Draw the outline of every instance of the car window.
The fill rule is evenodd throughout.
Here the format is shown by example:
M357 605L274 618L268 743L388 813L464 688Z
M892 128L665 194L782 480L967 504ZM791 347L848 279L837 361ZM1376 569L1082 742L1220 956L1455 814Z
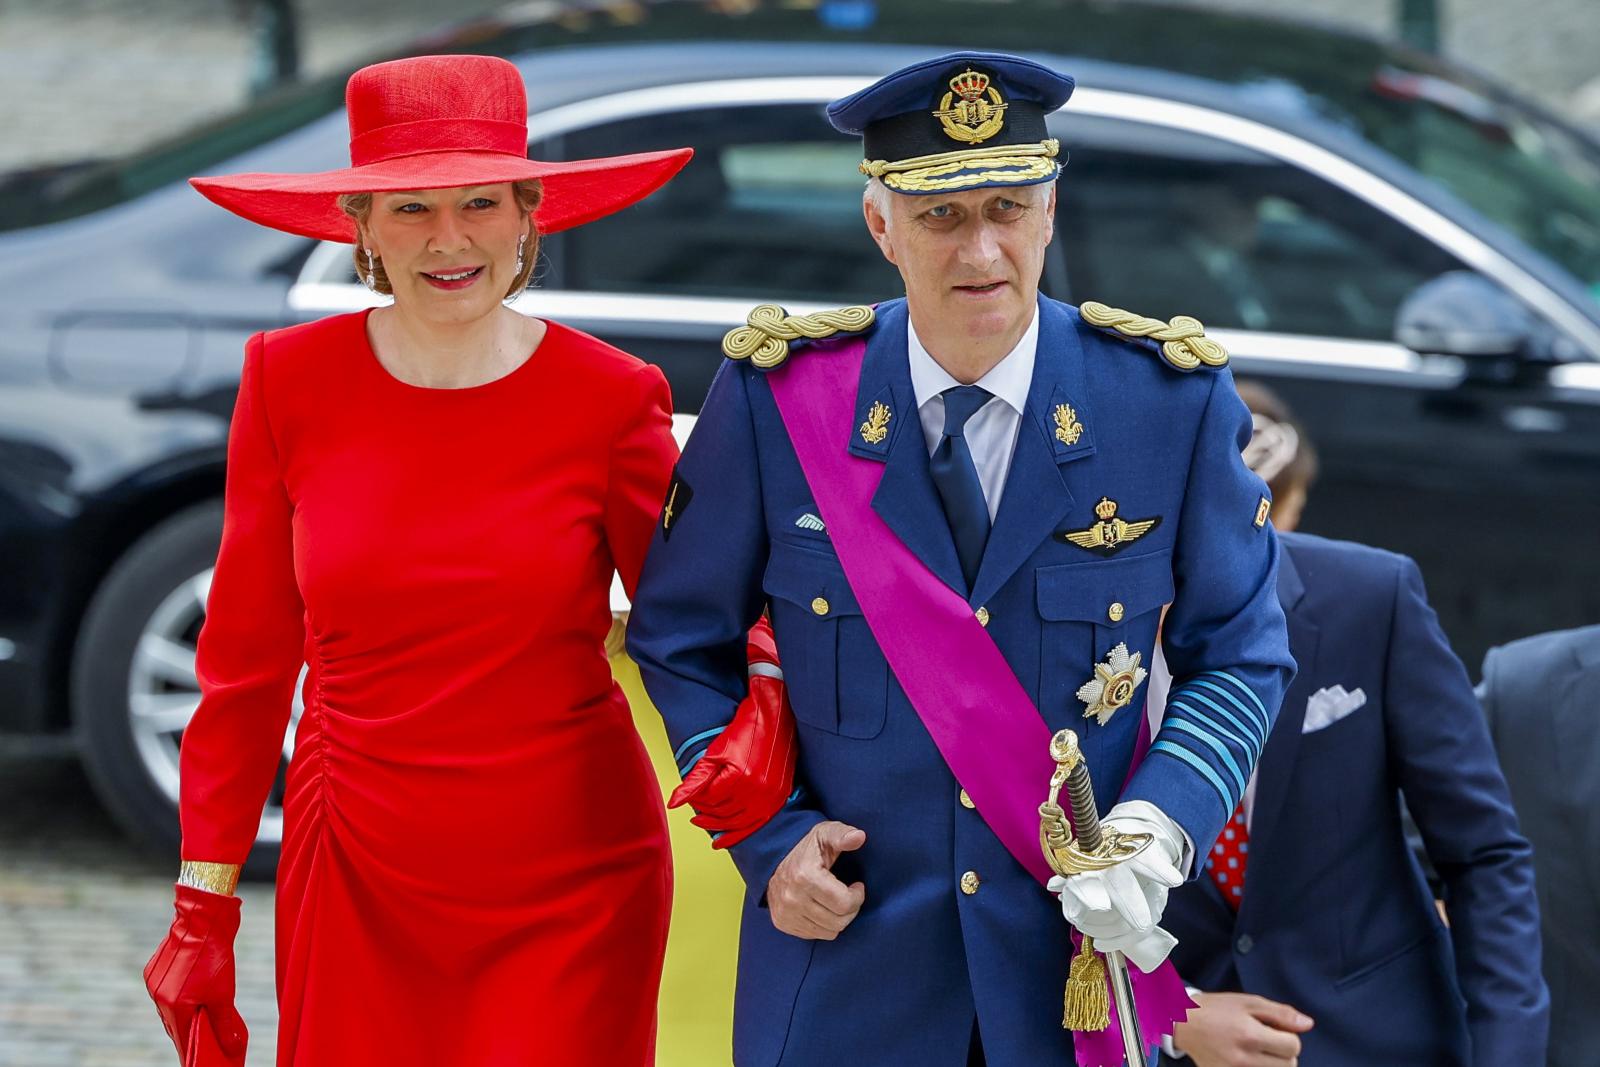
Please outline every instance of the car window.
M764 105L699 109L687 113L643 116L594 126L534 147L535 157L575 159L693 145L696 156L672 182L646 200L618 214L571 231L562 243L560 271L567 288L592 291L850 303L888 298L903 292L899 277L868 236L862 216L859 142L836 133L826 122L820 105Z
M1186 313L1210 326L1361 339L1392 339L1395 314L1402 300L1421 283L1462 264L1415 231L1318 176L1265 154L1194 132L1101 117L1063 115L1051 127L1071 154L1058 195L1058 234L1074 300L1095 300L1163 318Z

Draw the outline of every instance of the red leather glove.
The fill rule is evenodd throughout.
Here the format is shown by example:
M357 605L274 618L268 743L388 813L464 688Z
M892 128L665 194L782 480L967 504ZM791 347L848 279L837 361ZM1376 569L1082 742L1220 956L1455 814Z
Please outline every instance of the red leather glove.
M166 1029L178 1051L182 1067L243 1067L249 1032L235 1007L235 970L233 945L240 923L240 898L180 885L176 887L175 918L167 936L143 971L145 983Z
M729 726L717 737L669 799L669 808L689 803L697 813L690 822L708 831L721 834L712 846L723 850L746 839L778 812L792 792L796 760L796 731L792 712L787 703L783 678L752 672L747 697L740 703ZM749 633L747 655L749 664L779 665L770 623L763 617Z

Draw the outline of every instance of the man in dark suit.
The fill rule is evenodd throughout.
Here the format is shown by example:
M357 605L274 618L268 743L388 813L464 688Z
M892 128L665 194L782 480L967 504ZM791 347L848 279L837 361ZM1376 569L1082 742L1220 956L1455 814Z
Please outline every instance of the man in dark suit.
M1600 1016L1595 1009L1600 990L1600 782L1600 625L1531 637L1490 651L1485 659L1479 694L1511 793L1533 845L1543 933L1543 966L1551 997L1550 1067L1592 1062L1600 1055Z
M1300 534L1283 534L1278 588L1298 669L1244 802L1197 880L1173 892L1165 916L1179 942L1172 958L1201 1003L1174 1035L1172 1052L1186 1054L1201 1067L1307 1064L1313 1067L1519 1067L1544 1062L1549 1003L1542 979L1532 860L1467 676L1440 629L1412 560L1377 549ZM1245 457L1285 503L1301 500L1312 471L1305 443L1275 397L1242 386L1255 418L1255 437ZM1451 924L1446 930L1406 842L1399 813L1402 794L1442 880ZM1569 847L1563 853L1593 863L1592 854Z

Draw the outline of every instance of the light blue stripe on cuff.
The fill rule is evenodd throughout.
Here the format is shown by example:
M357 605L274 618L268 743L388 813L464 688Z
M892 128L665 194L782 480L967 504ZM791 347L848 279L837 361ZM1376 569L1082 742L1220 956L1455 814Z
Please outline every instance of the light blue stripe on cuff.
M1237 805L1237 801L1229 801L1226 787L1212 768L1196 755L1168 740L1158 740L1151 747L1151 752L1163 752L1181 760L1200 772L1216 790L1223 803L1224 810L1231 813Z
M709 747L701 750L690 760L679 768L680 778L686 778L692 768L708 753Z
M1221 742L1194 724L1180 719L1174 719L1168 723L1172 728L1193 736L1218 755L1225 764L1236 782L1238 795L1242 795L1246 784L1246 777L1241 771L1233 757Z
M1243 719L1217 704L1202 693L1189 689L1174 694L1169 700L1169 704L1181 704L1185 701L1194 701L1204 705L1215 712L1236 729L1248 735L1249 742L1237 741L1245 751L1258 753L1263 741L1253 716L1245 711ZM1199 709L1184 704L1199 716ZM1219 724L1210 723L1220 729Z
M1198 709L1183 702L1193 694L1185 694L1183 698L1170 704L1169 708L1178 708L1239 747L1244 755L1253 762L1259 758L1258 746L1253 737L1248 741L1240 737L1221 724L1214 721ZM1174 721L1180 721L1181 717L1174 717Z
M673 757L675 764L681 762L686 752L698 742L720 735L726 728L726 724L700 733L688 739L676 750Z
M1264 721L1270 721L1270 716L1260 699L1248 685L1238 678L1225 671L1209 671L1204 674L1224 678L1231 682L1247 695L1260 713Z
M1184 685L1185 693L1193 692L1202 688L1216 694L1238 709L1239 715L1228 713L1230 718L1237 718L1246 723L1250 724L1253 734L1265 737L1267 727L1252 710L1239 700L1236 695L1213 682L1202 679L1194 679Z

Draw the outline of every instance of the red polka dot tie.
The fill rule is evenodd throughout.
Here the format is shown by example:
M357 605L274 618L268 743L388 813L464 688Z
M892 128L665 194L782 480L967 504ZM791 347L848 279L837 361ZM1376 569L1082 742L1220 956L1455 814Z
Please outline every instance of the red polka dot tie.
M1237 910L1242 899L1249 847L1249 835L1242 801L1208 855L1207 870L1230 906Z

